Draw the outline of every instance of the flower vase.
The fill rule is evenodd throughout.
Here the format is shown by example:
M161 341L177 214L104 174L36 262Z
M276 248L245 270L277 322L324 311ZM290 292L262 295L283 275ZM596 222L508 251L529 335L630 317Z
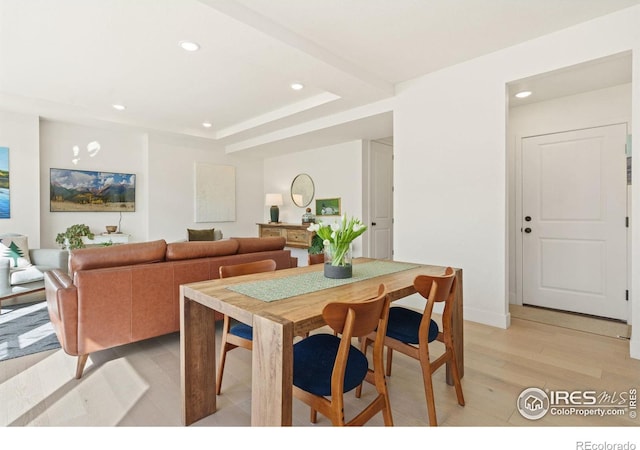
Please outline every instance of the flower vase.
M330 244L324 246L324 275L326 278L339 279L352 278L352 248L351 244L341 246L337 246L334 244Z

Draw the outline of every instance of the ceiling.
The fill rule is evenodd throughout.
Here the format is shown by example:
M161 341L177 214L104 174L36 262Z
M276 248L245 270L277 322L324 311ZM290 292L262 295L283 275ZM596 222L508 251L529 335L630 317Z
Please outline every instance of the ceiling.
M86 123L115 124L211 139L231 151L273 152L316 147L350 139L377 139L392 135L390 101L397 83L637 4L638 0L175 0L0 0L0 104L3 109L37 114L45 118ZM177 44L184 40L196 41L201 49L187 53ZM304 89L296 91L290 88L291 82L302 82ZM123 112L113 109L113 103L127 106ZM204 121L212 123L210 129L202 126Z

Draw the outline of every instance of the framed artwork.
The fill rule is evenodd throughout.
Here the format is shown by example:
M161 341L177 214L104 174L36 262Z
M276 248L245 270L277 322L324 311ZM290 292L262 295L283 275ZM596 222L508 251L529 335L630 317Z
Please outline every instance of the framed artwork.
M202 162L195 162L195 207L194 222L198 223L203 222L230 222L236 220L235 166L219 165Z
M50 168L50 212L135 212L135 200L136 178L135 174L77 170L71 169L62 169Z
M316 199L316 216L332 216L341 215L340 198L329 198L325 199Z
M0 147L0 219L10 218L10 188L9 165L9 147Z

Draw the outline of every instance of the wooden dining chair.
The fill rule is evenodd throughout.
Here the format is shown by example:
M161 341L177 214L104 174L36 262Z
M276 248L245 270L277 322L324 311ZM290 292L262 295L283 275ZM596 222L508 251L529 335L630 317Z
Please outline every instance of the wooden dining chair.
M390 307L386 336L384 342L387 349L386 376L391 376L392 357L394 349L419 361L421 366L430 425L436 426L437 424L432 375L436 370L447 362L451 363L451 372L459 405L464 406L465 404L453 341L452 328L452 317L457 286L454 270L449 266L443 275L439 276L420 275L416 277L413 284L418 293L428 300L422 313L403 307ZM438 341L444 344L445 352L434 361L430 361L429 348L429 343ZM432 317L434 305L440 302L445 302L442 317L442 332ZM375 336L371 334L361 341L361 348L365 354L367 346L371 343ZM356 389L356 397L360 396L361 386Z
M308 265L321 264L325 263L324 262L324 253L320 253L316 254L308 254Z
M252 346L253 330L251 326L240 322L232 326L229 316L224 315L223 320L221 352L216 383L216 394L220 396L223 375L227 352L239 347L252 350ZM250 274L274 271L276 270L276 262L270 259L252 262L219 267L219 274L220 278L225 278Z
M311 422L315 424L318 411L331 420L332 424L337 426L352 425L362 425L379 412L382 412L385 425L392 426L393 422L385 376L383 370L383 349L389 309L389 299L386 293L385 285L381 284L376 297L359 302L330 302L324 308L322 314L324 321L341 336L324 333L315 334L296 343L293 349L293 395L311 407ZM344 394L358 387L364 380L376 386L377 396L362 411L349 421L345 421L344 410ZM351 339L368 335L373 332L375 334L373 350L373 369L370 369L366 355L352 345Z

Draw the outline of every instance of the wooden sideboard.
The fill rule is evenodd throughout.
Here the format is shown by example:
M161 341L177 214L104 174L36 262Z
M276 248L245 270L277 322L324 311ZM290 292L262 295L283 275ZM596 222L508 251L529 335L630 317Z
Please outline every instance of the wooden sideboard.
M279 236L285 237L286 241L285 246L289 247L306 249L310 247L315 233L307 230L309 224L273 223L258 223L260 237Z

